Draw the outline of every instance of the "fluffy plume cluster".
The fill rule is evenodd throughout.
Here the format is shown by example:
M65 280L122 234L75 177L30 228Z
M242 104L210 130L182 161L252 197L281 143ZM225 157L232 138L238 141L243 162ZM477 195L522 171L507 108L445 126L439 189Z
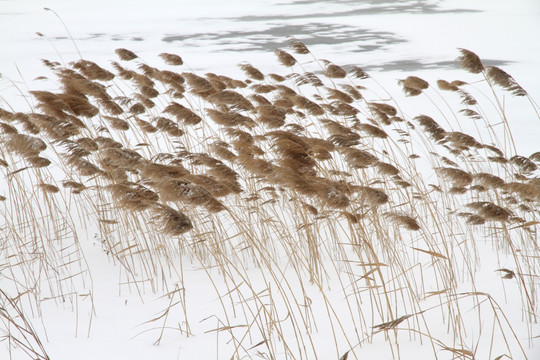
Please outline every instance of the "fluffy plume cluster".
M0 167L9 186L0 187L0 200L14 208L25 202L13 197L13 188L27 181L33 196L51 204L64 198L93 204L87 214L94 214L105 235L104 244L135 277L126 256L149 256L140 273L163 276L174 268L168 248L190 249L201 262L212 256L222 259L240 253L260 264L274 263L260 258L272 254L277 243L282 245L299 275L306 269L312 279L322 280L321 251L337 256L336 269L342 266L353 281L345 299L356 297L358 303L376 302L384 319L383 309L402 309L399 296L412 299L427 298L424 288L417 294L418 271L433 271L445 294L440 303L450 307L463 295L455 279L468 275L454 273L472 254L468 237L457 243L454 233L474 234L477 229L487 229L498 236L518 228L535 240L516 246L512 254L523 254L531 268L537 267L526 248L535 243L540 187L538 177L539 151L528 157L453 128L448 118L421 108L414 115L404 114L398 105L367 90L372 78L359 66L316 59L302 41L290 38L288 50L276 49L277 61L286 68L286 74L266 73L247 62L239 65L244 78L238 79L212 73L198 74L184 69L184 60L177 54L160 53L163 69L144 63L129 49L116 49L119 60L108 70L88 60L79 60L66 66L50 61L43 62L60 83L58 90L29 92L36 106L27 114L0 108ZM473 95L475 90L463 81L437 80L437 87L414 75L397 81L407 96L423 97L440 91L457 101L459 108L453 115L475 124L485 121L488 130L493 128ZM483 65L478 55L462 48L459 60L464 69L518 96L529 96L512 77L497 67ZM122 237L123 250L107 238L108 230L119 228L143 234L132 243ZM428 265L400 258L411 246L433 259ZM388 331L412 316L406 315L372 328L377 331ZM224 278L244 267L227 268L237 260L220 263ZM273 315L275 310L259 309L245 312ZM454 332L461 332L461 320L451 319L447 324L459 323ZM361 293L370 291L371 300L364 302ZM362 344L366 339L357 339L349 344ZM409 310L424 306L414 302ZM272 336L277 321L267 335Z
M44 62L59 77L63 92L31 91L37 101L36 112L25 114L1 110L1 126L4 149L25 159L30 167L45 168L52 162L39 154L53 144L62 145L66 163L81 177L102 177L102 187L108 190L118 207L132 211L150 210L162 216L158 226L168 234L179 234L192 228L188 218L191 207L201 207L212 214L226 208L217 198L241 193L244 187L239 180L255 177L262 186L281 186L306 197L303 201L317 206L343 209L356 206L391 206L391 197L382 189L373 188L344 178L338 179L328 174L340 172L332 165L342 160L348 172L366 171L388 177L401 188L412 184L402 178L399 166L383 160L366 143L385 140L390 136L383 128L403 121L393 105L378 101L366 102L361 92L365 88L349 79L369 79L368 75L359 67L353 65L349 73L342 67L323 59L323 79L311 72L293 73L287 75L265 74L247 62L239 65L249 79L241 80L210 73L203 76L193 73L158 69L141 62L133 70L114 62L115 74L88 60L80 60L65 68L56 63ZM474 179L482 189L502 189L519 194L522 199L530 201L539 197L527 181L506 183L496 175L480 172L476 174L461 170L456 162L441 157L446 167L436 166L435 171L449 186L449 193L465 193ZM492 145L483 144L463 132L447 132L429 115L418 115L414 119L429 137L455 154L486 148L498 153L489 160L506 162L502 152ZM163 136L173 143L194 134L194 127L201 125L220 135L205 147L211 154L195 154L186 149L168 154L152 154L153 143ZM497 67L484 67L478 55L461 48L460 64L472 73L485 72L490 80L519 96L526 94L513 78ZM416 97L429 88L429 83L415 75L398 81L407 95ZM438 80L437 85L442 90L459 93L466 105L476 104L475 100L462 89L465 82ZM486 203L475 207L481 217L488 220L508 220L509 214ZM113 96L109 89L115 76L131 82L134 90L132 96ZM410 230L419 230L418 224L409 215L388 211L386 218ZM524 173L531 174L537 169L536 160L517 155L509 160ZM294 69L298 60L285 50L277 49L275 53L281 65ZM132 140L120 134L138 132L146 138L140 149L130 148ZM306 46L298 39L289 39L291 51L299 55L311 54ZM163 53L159 55L167 65L178 67L184 63L177 54ZM123 62L134 62L138 56L128 49L117 49L116 53ZM325 96L319 93L309 97L296 90L307 86L324 89ZM78 182L68 181L63 184L78 194L89 187ZM205 102L204 111L192 107L187 95ZM316 136L307 133L306 126L321 126L324 130ZM472 108L460 110L468 117L479 120L480 115ZM42 190L54 193L53 185L41 184ZM285 85L288 78L297 88ZM246 174L237 173L233 168L245 170ZM187 213L178 213L172 206ZM175 220L184 225L172 225ZM406 136L402 129L394 129Z

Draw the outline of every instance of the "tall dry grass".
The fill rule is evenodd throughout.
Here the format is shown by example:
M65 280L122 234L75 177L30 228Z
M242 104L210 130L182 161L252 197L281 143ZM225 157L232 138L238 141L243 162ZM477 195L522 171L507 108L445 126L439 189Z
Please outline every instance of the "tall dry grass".
M151 322L160 323L160 343L170 315L184 319L179 333L191 336L189 301L191 285L183 281L186 263L195 263L206 276L221 305L215 314L216 326L208 331L226 339L220 349L228 358L314 359L331 347L339 359L360 359L370 343L384 342L394 358L411 358L404 345L410 341L431 351L432 358L522 358L533 339L538 307L538 206L540 199L539 154L517 155L502 99L507 94L523 99L529 96L510 75L497 67L483 65L479 56L462 48L459 60L465 70L479 77L474 86L460 80L438 80L437 87L414 75L398 81L406 96L442 97L448 112L405 114L393 99L381 98L379 84L362 69L317 59L301 41L292 39L289 49L276 49L277 61L287 69L285 74L267 74L247 62L239 65L246 77L238 79L212 73L196 74L186 69L180 55L162 53L163 68L152 67L127 48L115 51L119 59L109 70L89 60L80 59L66 66L50 61L43 62L59 83L57 90L29 92L27 111L21 112L5 103L0 110L1 216L2 295L14 310L20 301L38 317L42 301L74 304L78 295L93 296L92 272L81 244L94 231L104 254L116 264L123 288L142 293L150 291L170 297L169 306ZM486 270L503 279L500 287L519 294L522 323L516 324L508 319L499 293L490 293L479 275L495 262L498 266ZM10 332L7 339L15 346L26 346L27 341ZM47 357L39 338L30 355ZM460 124L475 123L477 135L463 132ZM492 102L481 103L473 94L489 95ZM1 312L5 325L17 315ZM483 259L487 248L497 261ZM501 138L496 127L505 127Z

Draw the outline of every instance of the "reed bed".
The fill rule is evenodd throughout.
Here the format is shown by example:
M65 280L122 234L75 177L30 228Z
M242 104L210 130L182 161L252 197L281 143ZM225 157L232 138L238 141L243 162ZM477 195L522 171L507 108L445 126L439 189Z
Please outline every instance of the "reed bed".
M405 114L394 100L376 95L384 91L370 75L357 66L342 66L315 57L301 41L293 38L288 49L276 49L275 55L286 71L267 74L248 63L239 64L245 76L239 79L213 73L194 74L177 54L160 53L163 64L152 66L127 49L119 49L110 69L83 58L64 66L54 61L42 61L57 83L57 89L28 92L28 110L18 111L5 102L0 109L1 233L0 237L3 335L16 348L22 348L30 358L46 358L47 342L41 342L19 307L39 316L44 301L75 305L78 295L93 299L92 270L84 245L94 237L117 270L120 288L141 294L154 293L169 298L165 311L148 322L161 324L157 345L168 332L222 338L215 350L226 358L319 359L329 354L337 359L360 359L377 343L393 358L409 358L424 351L430 359L521 358L529 354L537 328L539 261L538 253L539 154L517 155L502 99L512 95L512 101L529 101L536 115L539 107L509 74L494 66L484 66L478 55L460 48L459 63L475 83L440 78L435 85L411 75L397 82L408 97L442 98L448 112ZM191 265L206 275L219 304L210 320L193 318L189 305L198 295L183 273ZM521 311L521 323L508 319L505 293ZM477 128L478 133L464 133L461 124ZM494 291L484 285L488 280L498 285ZM182 325L172 328L166 325L175 321Z

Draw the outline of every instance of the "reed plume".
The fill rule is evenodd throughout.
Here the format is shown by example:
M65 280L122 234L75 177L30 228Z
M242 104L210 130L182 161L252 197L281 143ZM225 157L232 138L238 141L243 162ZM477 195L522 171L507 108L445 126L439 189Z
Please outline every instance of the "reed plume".
M179 66L183 65L183 61L181 57L179 55L167 53L160 53L159 56L163 59L166 64L175 66Z
M462 68L471 73L476 74L480 73L484 71L484 66L478 55L471 51L462 48L457 49L461 52L461 56L458 57L458 60Z

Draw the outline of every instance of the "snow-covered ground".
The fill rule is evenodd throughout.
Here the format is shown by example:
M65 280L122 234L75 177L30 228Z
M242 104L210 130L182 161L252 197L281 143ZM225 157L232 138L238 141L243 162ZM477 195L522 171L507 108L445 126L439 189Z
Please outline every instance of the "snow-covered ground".
M422 288L426 299L414 300L400 293L398 279L390 296L407 303L389 310L394 316L378 318L373 302L380 293L363 303L338 281L347 281L345 271L340 276L330 261L320 289L309 281L309 276L286 262L291 260L276 250L276 264L259 267L248 255L234 254L222 269L210 267L212 254L197 253L171 259L178 266L164 267L160 278L134 283L147 273L132 275L110 257L94 223L83 229L83 221L75 219L76 229L57 230L67 239L76 232L80 242L66 241L67 250L59 243L53 247L59 256L57 274L45 279L36 274L25 276L25 285L35 279L41 295L18 294L17 273L9 273L7 254L14 250L4 243L0 258L0 287L11 298L20 297L19 303L51 359L140 359L267 358L338 359L350 350L349 358L421 358L472 358L464 349L478 350L478 359L502 357L510 347L514 358L540 359L539 326L527 324L524 302L517 280L501 280L497 269L513 266L503 248L482 239L470 254L461 254L457 283L463 281L460 313L448 304L448 318L428 310L442 304L440 298L426 294L444 290L437 275L426 273L432 257L412 251L408 264L399 264L419 283L407 286ZM415 116L428 108L435 110L426 99L405 98L396 81L415 74L435 86L437 79L475 81L473 76L462 71L455 60L461 47L477 52L486 65L497 65L512 75L533 99L540 99L540 42L534 40L540 33L540 2L533 0L499 1L427 0L305 1L301 0L265 1L231 0L176 1L170 0L139 1L97 0L90 2L70 1L0 0L0 107L27 112L26 91L38 88L56 91L58 84L37 78L51 75L39 60L46 59L66 64L83 57L109 69L117 48L130 49L151 66L163 64L157 55L164 52L182 55L184 68L202 75L209 72L240 78L246 77L237 65L245 61L268 73L285 73L272 52L277 48L287 48L289 36L302 40L316 57L342 65L356 65L365 69L381 86L370 83L382 99L388 100L382 88L389 92L404 113ZM539 150L540 120L529 102L509 99L503 101L518 153L527 156ZM429 335L403 331L398 339L394 331L372 334L373 326L414 313L410 328L430 330ZM15 328L5 322L0 327L0 359L30 359L22 351L13 348L7 333L22 338ZM429 342L429 337L451 339L460 323L458 317L476 316L465 338L454 339L444 345ZM318 229L329 237L349 234L347 230L325 224ZM78 216L79 208L61 205L60 217ZM332 258L339 249L321 246L322 258ZM493 295L498 306L492 306L493 297L469 296L472 288ZM4 208L2 219L15 219L16 207ZM403 235L413 248L423 248L418 237ZM495 329L503 328L510 334L509 323L517 334L504 339ZM348 318L352 306L358 306L366 315ZM288 337L302 338L297 349L286 349L293 343ZM309 335L296 333L290 322L304 328ZM507 318L489 313L500 306ZM114 236L138 236L121 229ZM32 237L32 228L18 235ZM535 258L530 268L540 273ZM297 225L294 221L284 218L282 224ZM2 296L2 306L14 313ZM469 266L468 261L477 262L480 269ZM448 119L451 129L460 126ZM453 201L441 203L441 211ZM10 195L6 187L0 195ZM472 283L468 269L475 274ZM63 281L73 275L74 282ZM456 324L447 319L455 315ZM39 271L30 265L27 271ZM305 67L314 65L306 59Z

